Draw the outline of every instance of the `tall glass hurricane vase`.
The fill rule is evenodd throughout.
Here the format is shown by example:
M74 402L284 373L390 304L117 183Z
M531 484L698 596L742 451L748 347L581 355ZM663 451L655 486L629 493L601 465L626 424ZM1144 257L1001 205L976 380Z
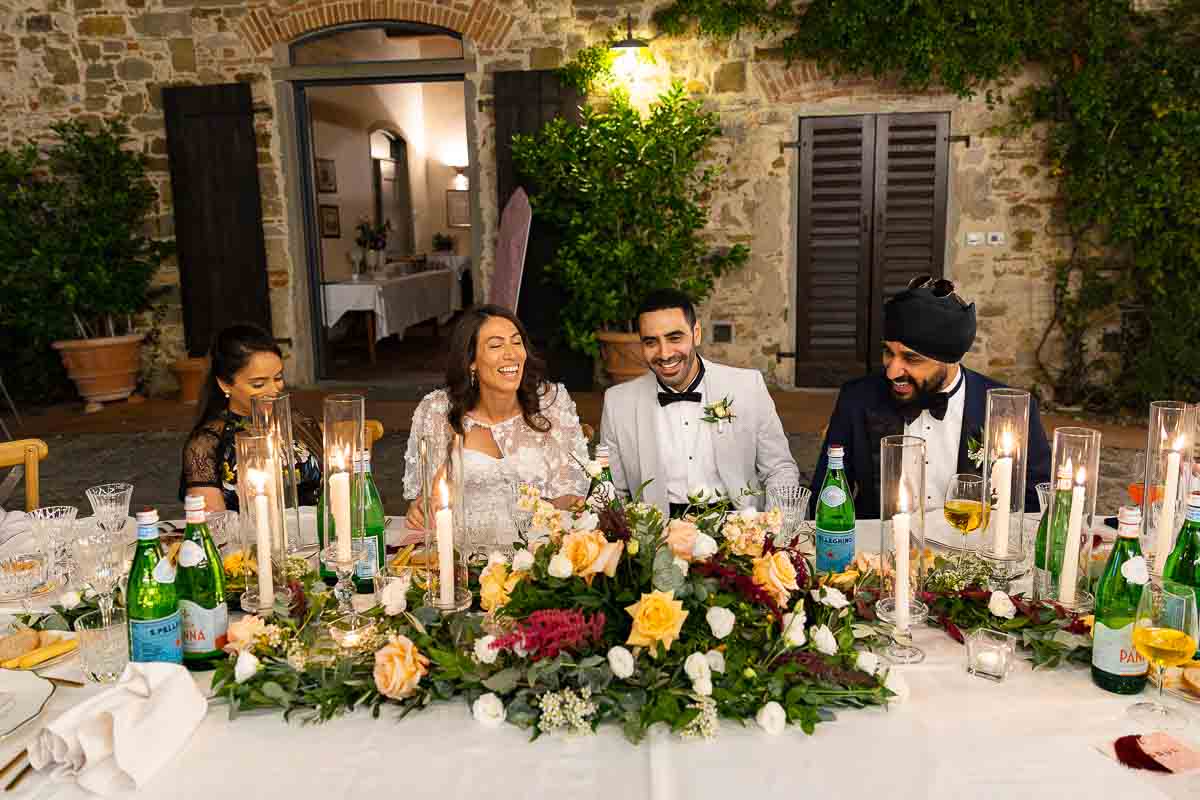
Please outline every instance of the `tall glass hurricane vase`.
M361 536L365 528L365 509L364 474L353 469L356 457L365 450L365 428L364 397L360 395L339 394L326 397L324 403L324 470L323 474L325 547L322 557L326 565L333 568L338 580L335 593L345 626L352 635L368 622L351 607L351 600L355 591L353 580L357 559L363 554ZM354 540L356 532L361 540L356 544Z
M1070 610L1086 613L1093 607L1094 598L1089 591L1089 570L1093 537L1091 531L1098 489L1098 477L1101 434L1096 430L1078 427L1062 427L1054 431L1051 476L1054 482L1054 491L1050 494L1049 519L1044 543L1043 570L1039 572L1035 590L1039 597L1057 602Z
M911 629L927 618L929 608L916 597L923 580L924 518L926 447L923 438L910 436L887 436L881 440L881 538L880 549L884 578L876 610L880 618L894 627L893 642L885 652L894 663L915 663L924 660L924 652L912 645Z
M1026 554L1024 543L1024 507L1028 454L1028 438L1030 403L1030 392L1015 389L999 388L987 391L986 417L983 447L983 498L988 510L981 554L989 563L998 581L1003 584L1022 573Z
M294 445L290 396L287 392L279 395L258 396L252 399L252 424L270 436L271 456L278 466L281 486L282 529L286 540L285 552L307 555L315 551L316 542L303 543L300 522L297 462Z
M287 554L286 537L283 524L283 481L278 459L278 449L271 433L264 429L253 427L237 434L235 441L237 452L238 473L239 519L245 556L254 560L257 566L256 580L248 580L241 602L242 609L250 613L271 614L277 600L283 600L285 605L291 604L285 574Z
M1192 467L1196 420L1196 407L1177 401L1155 401L1150 404L1142 499L1142 546L1154 574L1161 575L1184 517Z
M465 610L471 605L471 594L468 588L468 570L467 557L471 550L463 499L463 438L455 434L448 443L429 436L418 447L422 458L422 477L426 501L425 549L429 575L427 582L426 603L445 613ZM437 458L440 453L445 453L444 459Z

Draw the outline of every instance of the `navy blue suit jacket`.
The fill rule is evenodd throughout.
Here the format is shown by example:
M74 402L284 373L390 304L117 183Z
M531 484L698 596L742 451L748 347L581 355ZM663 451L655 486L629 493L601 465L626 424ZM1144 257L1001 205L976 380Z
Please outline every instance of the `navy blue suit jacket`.
M841 444L845 449L845 471L854 496L856 516L862 519L879 518L880 484L880 441L884 436L904 434L904 419L891 400L887 379L879 372L846 383L841 389L828 428L814 475L812 510L826 474L829 444ZM993 388L1003 388L1004 384L962 367L964 375L965 400L957 469L961 473L980 473L968 456L968 437L982 442L986 411L986 392ZM1037 511L1040 507L1035 485L1050 480L1051 452L1035 399L1031 401L1025 507L1027 511ZM944 491L944 487L930 487L932 492Z

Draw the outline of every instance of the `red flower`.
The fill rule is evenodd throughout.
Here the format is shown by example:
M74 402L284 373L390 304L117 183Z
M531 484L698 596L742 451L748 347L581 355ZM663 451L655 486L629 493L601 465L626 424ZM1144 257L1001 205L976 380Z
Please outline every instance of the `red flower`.
M757 585L750 576L739 573L734 569L720 562L715 557L709 561L693 565L691 570L705 576L716 578L725 589L738 593L745 599L751 602L768 607L777 619L782 619L782 611L773 596Z
M965 637L959 628L948 618L943 618L939 621L948 634L956 641L961 644L965 644Z
M493 649L514 649L519 646L525 650L530 660L536 661L545 658L553 658L564 652L579 654L603 643L605 616L602 612L587 616L578 610L544 609L532 613L513 630L493 642Z

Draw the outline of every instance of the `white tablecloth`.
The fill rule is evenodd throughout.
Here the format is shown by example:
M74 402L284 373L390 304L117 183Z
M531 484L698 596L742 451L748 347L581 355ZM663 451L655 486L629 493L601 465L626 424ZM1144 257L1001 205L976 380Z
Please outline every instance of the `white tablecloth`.
M444 321L462 307L461 284L453 270L439 269L415 274L380 280L359 280L324 284L326 325L332 327L347 311L360 310L374 311L376 317L376 339L382 339L395 333L402 339L406 328L432 318Z
M426 256L427 263L439 265L441 267L453 270L456 276L460 278L465 271L469 270L471 264L471 260L469 256L454 255L443 253L431 253Z

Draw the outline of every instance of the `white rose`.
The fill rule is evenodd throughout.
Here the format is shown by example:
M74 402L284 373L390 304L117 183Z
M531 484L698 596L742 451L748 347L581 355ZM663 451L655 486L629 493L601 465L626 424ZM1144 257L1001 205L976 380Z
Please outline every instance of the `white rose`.
M673 560L674 565L675 565L685 577L688 574L689 566L688 562L676 556Z
M1129 581L1137 585L1144 585L1150 580L1149 572L1145 558L1141 556L1136 556L1123 563L1121 567L1121 574Z
M512 569L514 572L521 571L527 571L531 570L534 564L534 556L529 550L519 550L514 555L512 563Z
M733 612L726 608L713 606L709 608L706 614L706 620L714 637L718 639L723 639L731 633L735 624L736 618Z
M875 654L868 651L860 651L857 656L855 664L856 668L870 675L876 675L880 668L880 658Z
M490 692L480 696L472 706L472 713L476 721L489 728L497 728L505 721L506 711L502 701L496 694Z
M838 651L838 645L834 635L827 625L821 625L813 628L812 633L813 642L821 653L828 655L835 655Z
M1007 619L1013 619L1016 613L1016 608L1008 595L1001 591L993 591L988 602L988 609L993 615Z
M701 532L697 534L695 542L693 546L693 559L700 561L707 560L717 553L718 549L718 545L715 539L707 534Z
M713 410L714 416L719 419L723 419L727 417L729 413L728 407L722 403L714 406Z
M630 677L633 673L635 669L635 659L631 652L623 646L614 646L608 652L607 657L610 668L614 676L619 679L624 679Z
M693 691L697 694L706 697L711 696L713 689L711 677L705 677L693 682L692 687Z
M239 653L235 666L235 682L239 684L244 683L256 674L261 665L259 659L255 656L246 648Z
M717 650L710 650L705 655L709 665L711 672L720 673L725 673L725 659L723 653Z
M760 708L755 717L757 723L768 735L778 735L783 732L787 724L787 717L784 708L777 702L771 701Z
M407 594L410 587L411 577L406 575L404 578L389 581L382 592L381 600L386 616L395 616L405 612L407 605Z
M569 578L573 573L573 565L569 558L562 553L558 553L552 557L549 563L548 568L549 576L557 578Z
M497 550L490 553L488 558L487 565L488 567L498 564L507 566L508 562L507 559L503 553Z
M798 647L803 646L806 642L806 637L804 625L805 621L803 613L788 613L783 616L782 623L782 635L786 643L791 647Z
M824 587L821 589L816 589L811 592L813 598L821 603L834 609L839 610L847 606L849 602L843 592L836 588L830 587Z
M897 703L902 703L907 701L910 696L910 689L897 670L893 669L888 672L884 686L896 695L890 702Z
M59 603L65 610L71 610L77 607L81 602L81 598L78 592L74 591L67 591L62 594L59 599Z
M589 460L585 462L583 467L586 474L590 477L594 479L599 477L602 471L600 464L597 460Z
M711 678L711 670L707 659L706 654L697 652L689 655L685 661L684 666L685 673L693 683L706 678Z
M594 513L589 511L581 514L574 520L572 526L574 530L579 530L588 531L598 529L599 525L599 521L598 516Z
M493 664L497 659L500 651L492 646L496 639L494 635L486 635L475 640L474 647L474 652L477 659L484 664Z

